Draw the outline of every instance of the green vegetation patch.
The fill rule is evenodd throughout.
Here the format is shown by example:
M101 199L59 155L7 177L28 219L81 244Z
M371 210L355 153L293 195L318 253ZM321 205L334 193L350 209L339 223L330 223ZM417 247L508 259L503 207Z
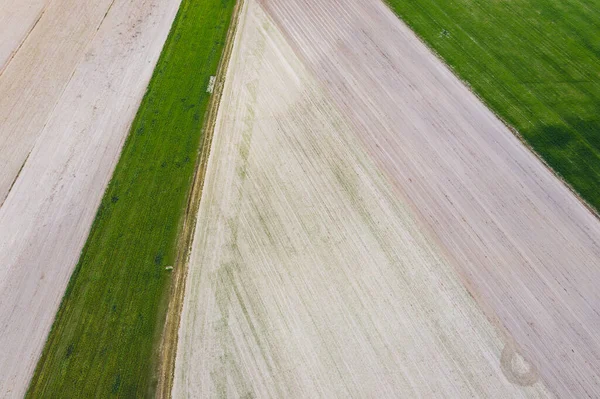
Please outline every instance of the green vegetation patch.
M183 0L146 93L133 124L112 179L104 196L78 264L69 284L29 389L28 397L90 398L95 397L143 397L151 394L155 388L155 371L160 334L164 323L171 273L167 268L175 262L177 238L192 181L202 133L202 127L210 96L206 91L211 75L215 75L236 0Z
M525 139L546 161L558 173L596 209L600 211L600 11L600 0L387 0L392 9L445 60L500 117L516 128Z

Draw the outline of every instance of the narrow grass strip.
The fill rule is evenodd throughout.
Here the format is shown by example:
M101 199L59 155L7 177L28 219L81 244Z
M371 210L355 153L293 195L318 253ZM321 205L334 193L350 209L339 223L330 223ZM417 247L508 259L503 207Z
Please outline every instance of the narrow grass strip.
M87 398L92 397L143 397L153 395L156 384L155 370L158 360L158 348L167 306L167 295L176 254L178 237L196 164L204 120L210 97L206 91L210 77L215 75L223 49L234 6L236 0L183 0L148 88L137 114L112 179L104 196L78 264L69 284L29 389L27 397Z
M458 0L450 1L428 0L386 0L390 6L493 110L510 125L517 129L527 143L595 209L600 210L600 14L600 0Z

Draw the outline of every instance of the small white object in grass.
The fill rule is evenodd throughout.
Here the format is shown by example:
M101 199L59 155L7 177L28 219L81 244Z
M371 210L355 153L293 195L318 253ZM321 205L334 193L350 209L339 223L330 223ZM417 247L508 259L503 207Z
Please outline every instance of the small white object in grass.
M173 269L173 267L172 266L169 266L165 267L165 270L170 271L174 270Z
M207 88L207 92L212 94L213 93L216 80L216 78L215 76L211 76L209 80L209 83Z

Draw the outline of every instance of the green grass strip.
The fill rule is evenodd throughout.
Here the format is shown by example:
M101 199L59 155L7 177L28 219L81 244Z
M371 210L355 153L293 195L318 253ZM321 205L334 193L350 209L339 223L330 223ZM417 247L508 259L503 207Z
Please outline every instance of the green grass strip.
M600 11L600 0L387 0L392 9L452 67L455 71L498 115L515 128L541 157L594 207L600 211Z
M183 0L122 152L120 159L100 206L78 264L69 284L29 389L27 396L48 398L143 397L151 395L155 386L155 371L160 334L164 321L171 274L166 268L175 261L177 238L192 180L202 133L202 127L210 96L206 91L211 74L215 76L236 0Z

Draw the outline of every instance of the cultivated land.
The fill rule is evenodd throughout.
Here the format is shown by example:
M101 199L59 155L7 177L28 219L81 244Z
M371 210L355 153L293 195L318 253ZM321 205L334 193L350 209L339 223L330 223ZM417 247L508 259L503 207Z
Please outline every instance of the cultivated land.
M173 397L306 397L422 395L487 396L542 396L545 392L541 383L527 389L514 386L503 377L498 360L504 343L464 288L449 265L440 258L434 245L425 238L405 205L394 197L393 189L372 162L346 122L255 0L246 0L223 95L201 202L183 314Z
M22 397L26 390L70 277L77 261L138 105L144 93L177 9L178 1L144 1L116 0L112 2L78 2L55 0L47 9L0 76L0 159L2 180L0 184L0 334L0 397ZM79 314L80 321L85 324L85 315ZM66 371L58 367L57 374ZM3 15L10 10L2 9Z
M463 85L383 3L357 0L260 0L248 0L243 11L213 140L192 254L180 329L173 397L256 395L289 397L324 396L461 396L504 397L527 396L596 396L600 394L600 350L597 282L600 278L600 223L554 175Z
M419 0L387 0L391 7L434 49L443 57L459 76L469 83L474 91L480 96L506 121L516 128L526 141L594 207L600 211L600 14L600 0L522 0L500 1L459 0L453 1Z
M151 396L154 388L158 346L165 316L166 300L172 272L167 269L175 260L177 238L193 174L202 131L203 120L210 96L206 91L210 76L215 74L235 1L209 0L183 0L178 14L145 96L141 104L111 181L105 194L75 272L70 282L29 390L29 397L61 396L77 398L118 396L125 397ZM132 14L122 9L120 15Z

